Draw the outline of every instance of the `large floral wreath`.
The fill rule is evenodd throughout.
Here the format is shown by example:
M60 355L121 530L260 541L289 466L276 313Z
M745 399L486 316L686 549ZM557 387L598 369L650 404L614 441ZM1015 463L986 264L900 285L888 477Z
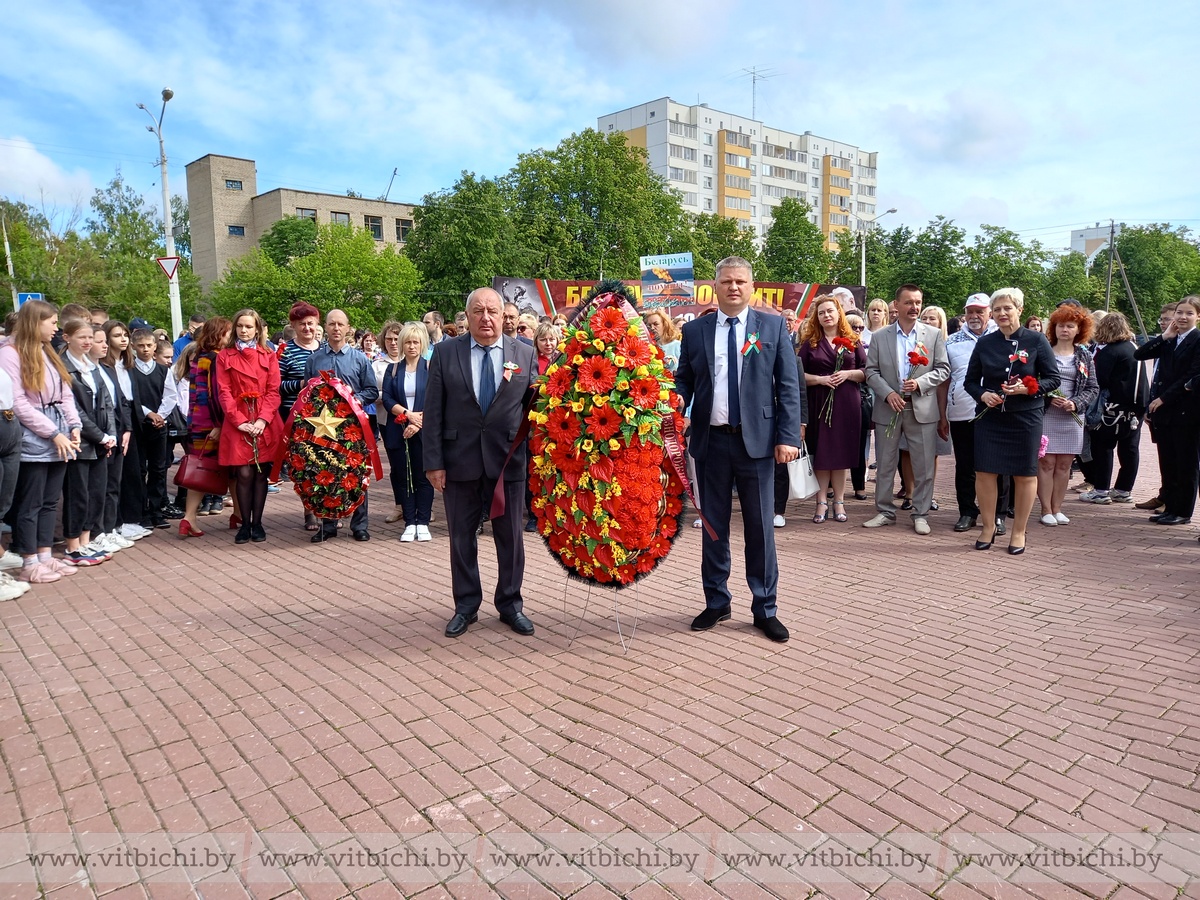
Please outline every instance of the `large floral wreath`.
M588 298L587 314L566 329L558 357L538 384L538 393L532 411L530 483L538 529L551 551L571 574L581 579L624 586L649 573L666 556L679 528L684 487L676 466L664 451L664 437L683 433L672 375L664 369L661 350L653 343L622 284L603 283ZM675 446L677 461L683 447Z

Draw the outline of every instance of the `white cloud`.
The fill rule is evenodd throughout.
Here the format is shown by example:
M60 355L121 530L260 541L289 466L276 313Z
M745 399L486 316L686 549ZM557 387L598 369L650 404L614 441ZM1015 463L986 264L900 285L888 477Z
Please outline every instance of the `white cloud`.
M46 205L68 208L85 207L92 194L93 186L90 174L82 169L67 171L37 149L31 142L20 136L0 137L0 196L27 203L40 208Z

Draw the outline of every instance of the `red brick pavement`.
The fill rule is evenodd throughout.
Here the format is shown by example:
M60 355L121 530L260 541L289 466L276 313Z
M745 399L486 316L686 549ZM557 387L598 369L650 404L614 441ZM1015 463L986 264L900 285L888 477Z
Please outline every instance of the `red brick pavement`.
M974 534L953 534L952 465L943 466L933 535L921 539L905 526L863 531L872 504L850 502L850 523L811 525L809 503L780 531L781 617L793 631L789 645L773 645L752 628L735 538L734 620L705 635L686 629L700 605L698 532L688 527L667 562L639 587L618 594L569 584L534 535L527 536L526 609L539 629L533 638L518 638L489 611L458 641L441 636L451 610L444 517L433 526L434 542L399 544L377 488L371 541L311 545L298 525L298 501L285 492L268 501L269 543L236 547L222 517L203 519L208 536L185 541L162 531L107 563L0 607L0 896L38 896L28 847L97 850L198 836L239 856L237 866L174 866L150 860L67 873L42 860L40 889L53 896L572 897L1199 897L1200 767L1200 556L1195 527L1154 528L1131 506L1092 507L1069 498L1070 527L1031 526L1026 556L973 552ZM1101 862L1086 870L1033 860L959 860L945 851L950 839L979 851L1056 846L1070 838L1105 850L1162 854L1153 873ZM337 849L317 867L252 865L249 848ZM823 833L846 858L733 860L721 853L813 848ZM396 848L407 838L409 857L363 858L364 848ZM576 855L519 862L492 854L547 851ZM494 557L484 544L484 584L494 584ZM923 871L898 851L932 854ZM874 852L871 865L850 862L849 851Z

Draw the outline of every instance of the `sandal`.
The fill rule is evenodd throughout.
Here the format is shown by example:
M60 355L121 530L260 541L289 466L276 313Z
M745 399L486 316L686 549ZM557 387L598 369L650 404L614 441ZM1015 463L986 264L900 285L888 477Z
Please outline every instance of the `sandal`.
M827 510L828 504L824 501L820 501L816 504L817 506L818 512L814 515L812 520L814 524L820 524L825 522L827 518L827 512L819 512L823 508Z
M836 522L843 523L847 521L849 516L845 513L844 502L842 501L834 501L833 505L835 509L835 513L833 517ZM840 513L836 512L837 507L843 508Z
M913 508L911 499L906 497L900 508L902 510L910 510Z
M304 527L306 531L314 532L320 529L320 527L314 514L306 511L304 517Z

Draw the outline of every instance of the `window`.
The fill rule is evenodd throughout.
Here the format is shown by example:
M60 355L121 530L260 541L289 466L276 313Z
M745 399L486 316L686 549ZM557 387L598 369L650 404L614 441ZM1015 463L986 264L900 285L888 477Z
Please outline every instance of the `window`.
M228 235L230 236L245 237L245 225L228 225Z
M758 170L757 168L757 164L752 164L751 163L750 168L752 174L757 175Z
M750 207L751 217L757 217L758 213L757 206L752 204Z
M820 186L820 176L813 176L811 181L812 187L817 188Z
M819 204L819 195L813 193L810 197L810 204L814 209L818 208Z
M831 157L831 167L843 170L848 172L851 171L851 165L849 161L841 158Z
M830 223L832 225L837 225L848 226L849 222L849 218L847 214L831 213L829 217Z
M227 190L236 191L243 191L243 182L240 180L226 179L225 186Z
M697 139L697 126L683 123L677 121L670 121L669 128L670 133L682 137L693 140Z
M857 188L857 193L861 196L869 196L873 197L876 196L876 186L862 185L861 183Z
M309 218L316 222L317 214L316 209L308 208L296 208L296 216L300 218Z
M398 218L395 220L396 230L396 238L399 243L404 243L408 240L409 234L413 228L413 220L405 218Z
M694 192L685 192L683 201L685 205L692 206L698 205L698 195Z
M849 205L848 198L842 195L830 195L828 199L830 207L834 207L842 209L847 209Z
M704 176L703 181L703 188L711 190L713 187L713 180L711 176Z
M745 149L750 149L751 145L749 135L742 134L731 131L725 131L724 136L726 144L731 145L738 146Z
M867 213L873 215L876 211L876 205L874 204L864 203L860 201L858 204L859 213Z
M750 207L749 199L727 196L725 199L725 208L730 209L749 211Z
M375 240L379 241L383 240L382 216L364 215L364 226L372 235Z
M672 158L676 158L691 161L695 161L697 157L697 152L695 148L687 147L681 145L669 144L669 154Z
M790 197L799 200L803 200L805 196L803 191L771 185L763 185L763 196L768 197L772 197L781 199Z
M750 182L749 177L727 174L725 178L726 187L746 191L750 189Z
M758 197L758 185L751 185L750 188L751 197Z
M713 156L709 154L703 154L703 166L711 168L713 165Z
M669 167L669 180L693 184L697 184L697 174L694 170L690 170L674 167Z
M350 224L350 214L345 212L330 212L330 220L332 224L344 225L349 226Z
M705 132L704 137L704 144L709 146L713 146L713 134Z
M704 201L704 209L707 211L713 211L713 200L710 198L706 198Z
M812 165L811 164L812 169L816 170L820 170L820 160L818 156L814 156L811 161Z
M737 154L726 153L724 156L725 165L734 167L748 169L750 164L748 158Z
M835 175L831 175L829 179L830 184L832 187L836 187L844 189L849 189L851 186L849 178Z
M875 167L871 167L857 166L858 178L876 179L877 175L877 171Z

